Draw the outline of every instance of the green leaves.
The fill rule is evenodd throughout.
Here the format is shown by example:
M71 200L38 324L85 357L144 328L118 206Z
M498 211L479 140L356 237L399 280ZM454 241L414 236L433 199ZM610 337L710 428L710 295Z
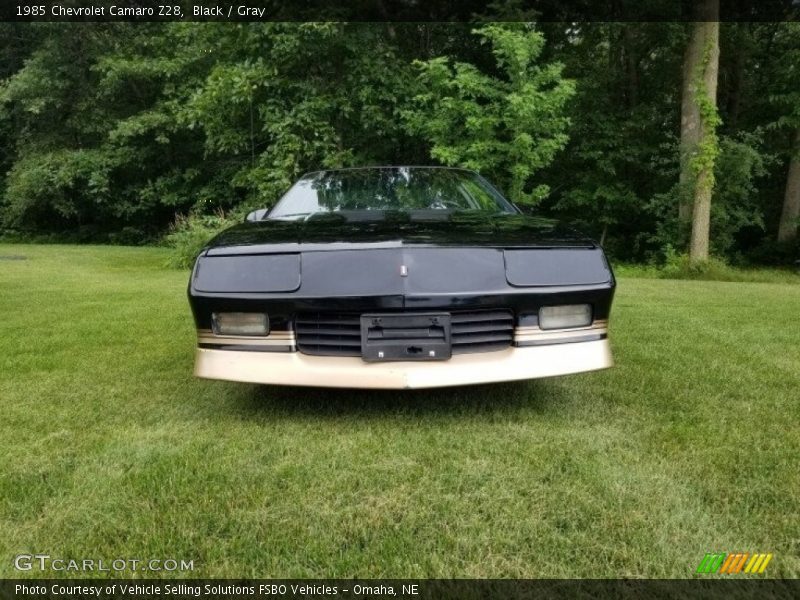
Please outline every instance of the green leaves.
M429 160L481 170L522 202L533 202L548 190L532 178L566 144L569 120L563 112L575 83L562 77L559 63L541 64L544 36L526 24L487 25L468 35L456 35L464 27L400 24L289 23L207 24L202 26L174 23L141 25L101 24L85 28L51 28L22 68L0 87L0 119L23 125L15 129L17 156L6 185L1 215L6 225L66 228L89 222L110 230L124 223L143 227L153 218L162 227L173 211L200 211L271 205L299 174L308 170L374 163L423 163ZM442 57L415 62L415 58L438 52L453 55L473 53L476 35L482 45L484 57L495 66Z
M537 61L544 46L544 36L526 24L487 25L473 31L492 50L498 73L486 74L470 63L453 62L444 56L414 63L418 71L418 86L422 91L415 96L413 108L403 112L409 132L429 140L431 157L447 165L456 165L480 171L499 184L515 202L534 204L548 192L546 186L534 184L533 175L552 161L556 154L568 141L567 129L570 122L564 109L575 91L575 82L562 77L562 65L555 63L539 65Z
M7 206L3 219L12 226L24 225L26 221L46 222L56 216L67 218L80 216L84 211L100 207L110 201L110 175L114 165L113 156L96 150L57 150L31 153L18 160L8 175L7 195L20 200Z
M668 244L681 248L684 241L676 215L682 66L688 31L685 23L532 23L534 16L506 3L487 4L487 14L506 21L475 26L464 23L164 23L0 24L0 226L55 233L89 228L101 240L126 227L155 237L167 229L177 213L204 215L263 207L273 204L301 172L318 169L369 164L422 164L434 162L479 170L518 203L536 204L542 214L568 220L605 241L610 252L634 261L661 255ZM715 250L733 257L775 233L794 133L800 125L800 30L796 23L723 23L718 97L720 117L718 147L701 148L703 158L716 157L712 225Z

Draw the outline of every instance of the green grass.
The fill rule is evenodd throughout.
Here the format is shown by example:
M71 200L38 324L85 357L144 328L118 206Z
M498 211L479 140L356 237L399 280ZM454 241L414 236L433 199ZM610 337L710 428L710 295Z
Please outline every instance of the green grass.
M674 279L756 283L777 283L800 284L800 270L791 267L775 268L748 268L730 266L717 259L713 259L692 267L687 258L675 264L661 266L650 264L627 264L613 265L616 276L625 278Z
M187 272L164 269L165 249L1 245L0 255L27 255L24 261L0 260L0 313L3 319L0 370L0 577L19 576L10 563L19 552L78 558L194 558L194 576L226 577L688 577L707 551L755 551L775 553L766 575L800 577L800 285L620 279L611 325L616 367L607 371L524 383L413 392L328 391L203 381L192 377L194 332L185 296Z

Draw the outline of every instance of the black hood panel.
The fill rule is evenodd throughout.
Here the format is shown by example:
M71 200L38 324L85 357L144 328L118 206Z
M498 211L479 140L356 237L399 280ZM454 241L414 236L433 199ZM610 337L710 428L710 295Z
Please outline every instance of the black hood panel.
M546 248L509 251L497 248L462 248L400 246L395 248L351 249L282 254L207 255L198 258L193 278L193 290L198 293L294 293L296 297L317 298L356 298L384 296L398 299L416 297L491 295L500 292L513 293L515 288L611 285L612 277L600 248Z

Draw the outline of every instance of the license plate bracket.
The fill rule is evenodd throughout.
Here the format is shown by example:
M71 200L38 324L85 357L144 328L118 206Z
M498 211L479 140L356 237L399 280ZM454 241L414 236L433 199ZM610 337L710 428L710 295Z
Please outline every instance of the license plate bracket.
M363 360L370 362L393 361L428 361L447 360L452 356L451 333L451 319L449 313L381 314L376 313L361 315L361 344Z

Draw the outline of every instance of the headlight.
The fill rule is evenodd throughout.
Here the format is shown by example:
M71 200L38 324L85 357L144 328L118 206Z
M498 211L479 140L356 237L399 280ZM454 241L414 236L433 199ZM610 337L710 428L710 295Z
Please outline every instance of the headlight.
M234 312L212 313L212 324L214 333L220 335L267 335L269 332L269 322L268 315L260 313Z
M541 307L539 311L539 327L542 329L557 329L583 327L591 324L592 320L592 312L591 305L587 304L580 304L578 305L569 305Z

